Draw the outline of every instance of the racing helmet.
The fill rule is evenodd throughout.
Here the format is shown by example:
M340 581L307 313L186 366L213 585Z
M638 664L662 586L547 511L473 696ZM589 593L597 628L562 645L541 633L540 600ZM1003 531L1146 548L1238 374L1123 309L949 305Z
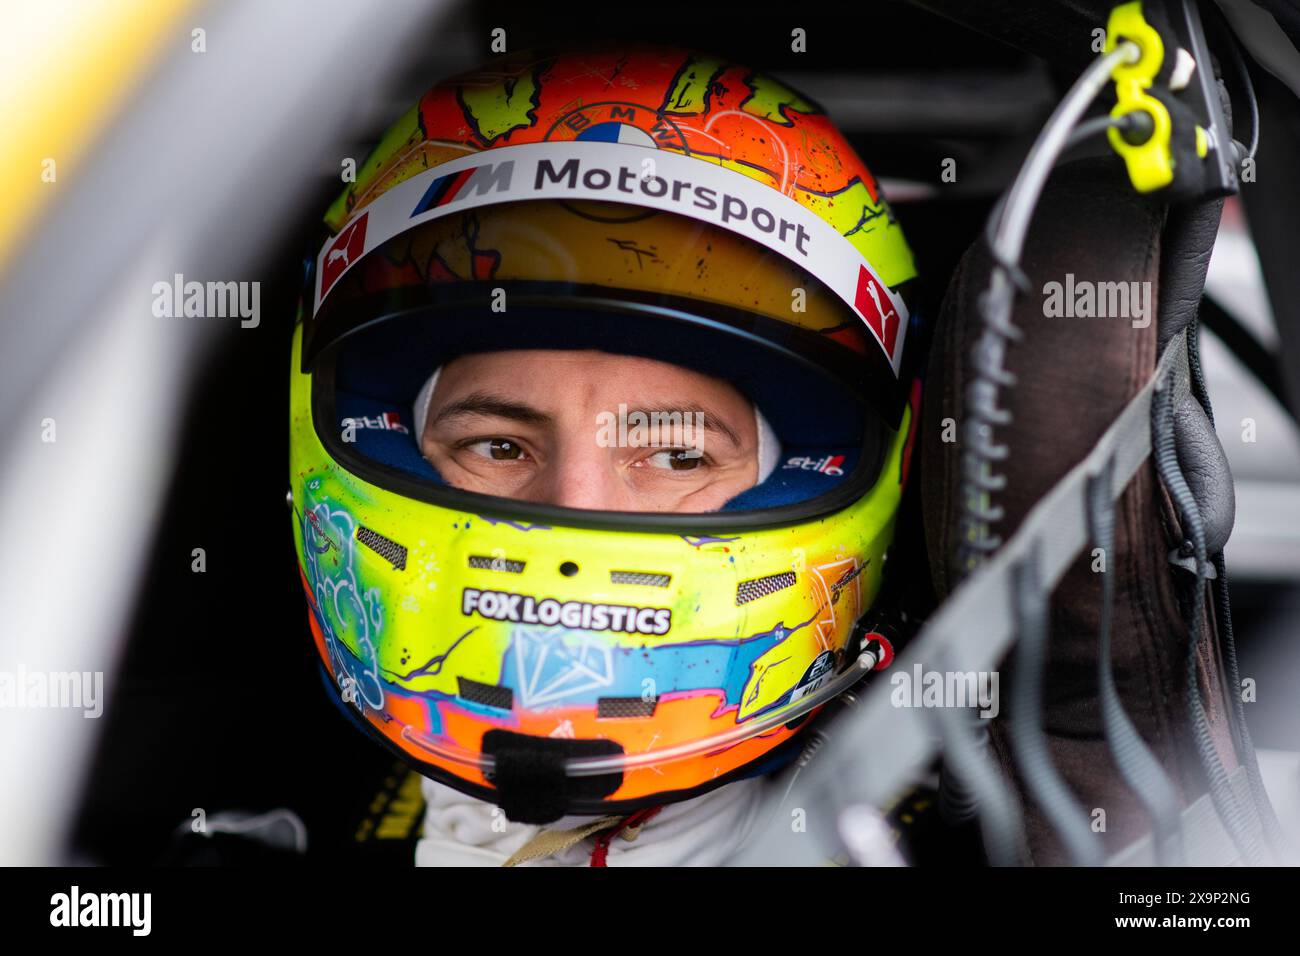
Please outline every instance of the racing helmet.
M918 337L908 302L916 271L909 247L875 179L816 103L773 78L719 58L673 49L638 48L513 56L437 85L387 131L324 217L329 232L307 269L292 346L290 486L294 537L316 647L335 699L353 721L430 778L502 807L512 820L546 823L563 815L626 812L696 795L734 780L769 772L794 756L811 714L861 678L861 623L877 595L910 458L919 393L904 346ZM458 356L506 349L591 349L673 363L729 381L764 415L781 448L771 473L715 511L700 514L609 512L537 504L452 488L420 452L416 423L431 371Z

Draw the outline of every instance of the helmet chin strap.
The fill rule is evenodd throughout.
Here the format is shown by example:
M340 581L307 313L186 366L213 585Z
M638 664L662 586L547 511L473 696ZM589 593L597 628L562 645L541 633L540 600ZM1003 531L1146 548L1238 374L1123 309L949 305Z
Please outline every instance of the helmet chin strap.
M756 484L760 484L768 478L775 469L780 457L781 448L780 443L772 427L755 403L754 408L757 438L757 455L758 475ZM417 446L421 445L429 404L441 372L441 365L432 374L418 393L413 406L414 436Z

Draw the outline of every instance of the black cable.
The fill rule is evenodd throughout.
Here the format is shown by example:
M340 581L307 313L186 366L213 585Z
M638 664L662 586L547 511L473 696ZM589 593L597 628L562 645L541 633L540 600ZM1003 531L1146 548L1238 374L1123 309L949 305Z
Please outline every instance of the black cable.
M1263 782L1253 741L1250 735L1240 691L1241 687L1229 598L1225 555L1221 552L1212 559L1217 573L1215 585L1215 605L1229 687L1228 692L1240 739L1240 762L1245 767L1254 801L1275 857L1282 856L1276 850L1290 845L1290 840L1284 833Z
M1217 14L1236 74L1249 110L1251 135L1245 158L1254 159L1258 147L1260 131L1260 117L1257 99L1247 63L1244 55L1233 31L1225 16L1211 3L1210 7Z
M1240 750L1239 759L1246 769L1252 796L1270 844L1274 848L1289 845L1263 782L1240 694L1240 676L1236 651L1225 555L1221 550L1213 559L1216 572L1214 604L1234 720L1232 723ZM1211 425L1215 423L1213 411L1199 355L1199 317L1194 317L1188 335L1190 383L1193 395L1201 405ZM1208 312L1221 314L1254 343L1254 339L1212 300L1205 298L1202 302L1201 317Z
M1114 575L1117 569L1111 566L1114 549L1115 502L1112 496L1114 461L1111 457L1100 475L1089 479L1087 493L1089 530L1095 546L1101 550L1104 566L1101 580L1102 594L1098 639L1098 674L1099 698L1108 746L1123 777L1148 812L1153 825L1153 845L1158 866L1184 865L1179 799L1176 789L1133 725L1123 706L1115 682L1111 649L1111 625L1114 601Z
M1079 123L1072 132L1067 142L1067 149L1074 147L1087 140L1113 127L1123 132L1136 127L1140 121L1136 113L1130 112L1116 117L1108 115L1094 117Z
M1219 306L1207 297L1203 296L1197 313L1193 315L1187 331L1187 345L1190 389L1193 395L1201 405L1212 428L1216 424L1204 376L1203 368L1200 357L1200 329L1201 319L1211 311L1222 311ZM1245 330L1238 326L1242 334L1249 335Z
M1185 627L1187 638L1185 678L1190 720L1199 760L1207 778L1212 802L1223 823L1225 829L1245 861L1255 865L1261 859L1262 849L1231 786L1225 769L1212 740L1201 695L1198 668L1198 651L1204 612L1207 565L1205 532L1198 505L1187 484L1177 458L1173 421L1173 389L1171 380L1156 390L1152 405L1153 456L1157 470L1178 512L1183 530L1195 558L1196 572L1190 607L1185 613Z

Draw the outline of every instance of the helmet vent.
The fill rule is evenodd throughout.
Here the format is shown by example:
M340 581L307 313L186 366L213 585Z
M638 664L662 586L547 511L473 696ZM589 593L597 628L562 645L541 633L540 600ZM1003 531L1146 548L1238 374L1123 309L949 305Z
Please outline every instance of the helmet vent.
M645 700L640 697L606 697L597 699L597 718L647 718L653 716L656 706L656 700Z
M355 536L360 543L386 560L397 570L405 570L407 555L407 548L392 540L364 526L358 526Z
M735 603L740 606L767 596L793 586L797 578L793 571L788 571L777 574L741 582L737 588Z
M610 572L611 583L663 588L669 586L671 581L671 575L664 573L633 571L623 571L615 570Z
M511 688L498 685L485 684L463 677L458 677L458 695L462 700L487 706L502 710L511 710L513 706L513 693Z
M468 558L469 567L482 570L488 570L516 574L522 573L525 569L526 562L521 560L514 560L501 557L494 557L475 555Z

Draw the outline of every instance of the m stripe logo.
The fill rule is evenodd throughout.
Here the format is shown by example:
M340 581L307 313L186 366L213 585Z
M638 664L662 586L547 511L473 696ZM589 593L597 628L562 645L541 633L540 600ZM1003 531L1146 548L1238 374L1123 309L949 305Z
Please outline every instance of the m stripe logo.
M442 206L455 199L478 167L474 167L434 179L411 215L416 216L438 207Z
M497 192L510 192L514 166L513 159L501 162L484 164L436 178L432 181L419 202L408 218L414 218L457 200Z

